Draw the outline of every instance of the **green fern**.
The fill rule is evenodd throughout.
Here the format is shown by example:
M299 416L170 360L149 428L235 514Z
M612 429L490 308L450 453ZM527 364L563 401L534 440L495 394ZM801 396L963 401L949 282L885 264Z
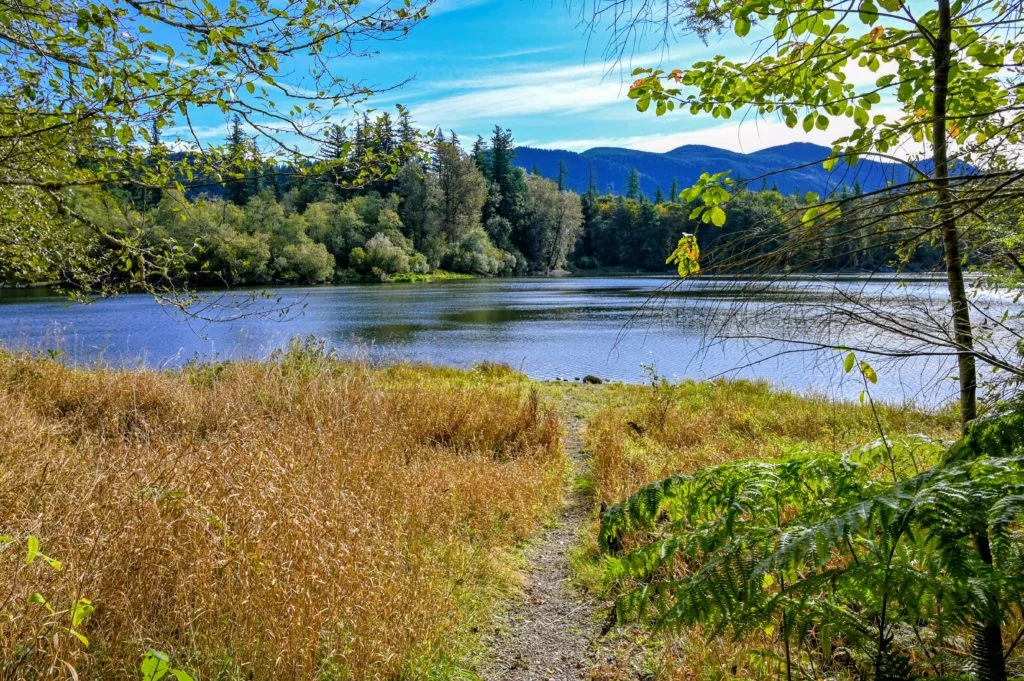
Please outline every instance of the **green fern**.
M968 673L984 679L983 649L971 632L983 623L1002 622L1024 598L1024 552L1020 534L1024 510L1024 416L1017 413L978 424L953 447L918 437L879 441L839 456L797 452L774 462L740 462L670 477L645 487L603 514L599 541L606 552L606 576L618 595L616 614L621 621L642 620L662 629L698 625L739 637L757 630L772 631L784 648L810 650L815 659L786 659L787 666L809 664L820 672L837 669L836 649L847 650L859 677L883 679ZM979 536L991 541L993 559L988 561L978 549ZM960 648L960 658L951 660L947 651ZM975 642L970 647L958 645L965 637Z

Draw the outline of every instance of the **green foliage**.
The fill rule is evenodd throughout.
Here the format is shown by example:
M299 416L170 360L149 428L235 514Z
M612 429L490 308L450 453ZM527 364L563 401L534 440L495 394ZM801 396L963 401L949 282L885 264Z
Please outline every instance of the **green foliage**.
M174 677L177 681L193 681L192 676L180 669L174 668L170 666L170 658L165 652L149 649L140 664L139 670L141 674L141 681L159 681L164 678L169 674Z
M177 268L183 256L174 243L156 245L142 240L143 224L134 217L82 211L78 201L99 188L152 205L163 190L225 183L231 199L239 205L277 178L276 170L283 159L299 174L320 175L346 165L345 183L359 184L385 176L404 158L402 148L363 147L356 163L304 155L299 149L321 139L320 120L365 99L373 90L340 75L346 69L324 69L315 65L373 53L372 43L403 36L426 15L427 2L385 2L371 7L359 2L290 4L279 8L264 0L234 0L226 5L169 1L153 5L122 0L85 2L56 0L36 5L29 11L10 5L0 9L0 76L5 84L0 125L0 239L4 278L56 281L69 290L106 294L132 287L167 289L174 281L165 270ZM222 146L195 137L190 121L216 111L231 121L231 134ZM181 131L171 146L160 139L175 129ZM276 169L265 178L258 177L268 168Z
M886 439L841 455L796 452L777 461L746 461L708 468L652 483L602 515L600 544L607 551L606 574L620 593L615 609L620 620L645 620L660 628L700 625L741 638L759 631L774 642L768 654L782 654L789 673L841 673L880 679L932 674L957 676L985 666L963 641L980 622L1012 620L1024 594L1024 553L1021 533L1024 505L1024 414L1015 413L975 425L966 437L948 450L940 443L920 438ZM990 561L975 549L979 534L992 541Z

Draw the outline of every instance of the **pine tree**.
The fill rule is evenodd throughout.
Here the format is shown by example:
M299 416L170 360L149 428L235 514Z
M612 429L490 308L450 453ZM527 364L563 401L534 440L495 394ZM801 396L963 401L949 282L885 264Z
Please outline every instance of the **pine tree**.
M674 203L679 202L680 198L679 196L680 192L677 180L674 176L673 178L670 191L670 201Z
M321 146L318 155L322 159L330 161L338 161L348 159L352 146L344 127L338 124L333 124L328 129L324 142Z
M559 191L564 191L566 188L566 181L568 173L567 167L564 161L560 160L559 162L557 183Z
M654 202L655 205L660 204L664 202L664 195L659 184L656 189L655 197Z
M161 145L161 131L158 119L154 118L151 124L150 135L150 146L151 150L157 150Z
M391 155L394 151L396 147L396 137L390 113L385 112L378 116L374 123L372 144L375 152L386 157Z
M436 174L440 173L441 169L440 149L447 141L441 128L437 127L434 132L432 141L430 169Z
M488 161L488 149L487 144L483 137L478 135L472 147L471 155L478 169L488 180L492 179L490 165Z
M632 168L628 177L627 182L626 198L631 199L638 200L641 196L640 180L638 171L634 168Z
M231 177L227 182L226 192L228 200L237 205L244 205L251 196L251 180L247 172L247 160L250 143L249 138L243 130L240 118L237 114L233 117L226 142L227 158L227 169Z
M519 216L519 204L523 191L520 170L513 165L515 150L511 131L496 125L494 129L491 144L491 170L489 177L496 186L501 197L496 212L515 226Z
M401 166L409 161L416 152L419 145L418 134L412 122L409 111L403 107L399 106L399 117L397 135L398 135L399 155L399 162Z

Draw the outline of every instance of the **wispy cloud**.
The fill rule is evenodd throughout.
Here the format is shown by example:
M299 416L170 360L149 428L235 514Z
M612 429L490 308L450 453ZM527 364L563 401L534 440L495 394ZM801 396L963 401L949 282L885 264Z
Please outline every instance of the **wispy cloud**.
M431 17L436 17L441 15L473 8L479 6L489 4L495 0L438 0L428 8L428 15Z
M780 120L752 120L712 125L707 125L708 119L686 118L684 113L678 119L681 126L705 125L698 129L681 130L665 134L652 134L546 140L524 140L525 145L547 148L581 151L600 146L613 146L630 148L642 151L665 152L681 146L694 144L711 146L746 153L793 142L808 142L830 146L834 140L850 133L855 124L847 118L833 118L831 127L827 131L814 130L809 133L803 131L802 127L789 128ZM877 109L874 113L893 115L897 111L886 109ZM917 151L907 146L901 154L909 157Z
M519 57L543 54L553 52L564 49L570 45L552 45L550 46L518 49L494 54L485 54L472 57L471 59L475 61L509 59Z
M606 109L618 103L628 107L625 101L629 79L624 73L604 62L530 70L521 69L426 83L410 106L417 121L426 127L457 128L482 119L493 120L517 116L578 114ZM635 64L654 63L652 58L637 57ZM438 89L451 94L434 96Z

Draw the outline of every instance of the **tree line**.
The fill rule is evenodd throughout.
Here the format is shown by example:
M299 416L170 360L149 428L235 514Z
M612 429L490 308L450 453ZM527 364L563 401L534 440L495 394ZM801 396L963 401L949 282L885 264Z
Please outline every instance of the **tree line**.
M407 111L400 109L397 118L386 112L372 119L366 115L350 130L338 125L328 128L318 156L325 171L252 163L257 150L235 119L225 142L226 158L237 163L231 182L198 184L192 191L162 190L157 193L128 188L105 196L90 208L92 213L126 211L135 215L128 221L145 225L143 238L155 248L171 242L184 249L183 265L192 284L254 285L272 283L322 283L336 281L379 280L444 271L484 276L555 272L564 268L583 228L580 196L544 178L528 174L515 165L512 133L496 126L489 141L479 137L468 152L454 133L423 134L413 128Z
M466 150L455 133L423 133L414 127L408 111L400 107L397 115L362 116L350 129L336 124L326 130L316 161L303 165L262 162L255 142L235 116L224 144L224 170L216 176L193 175L187 189L151 188L134 184L79 190L72 201L76 212L119 233L132 235L158 265L158 254L171 253L156 273L189 285L210 286L285 283L307 284L408 278L443 271L480 276L547 274L562 271L663 271L679 235L695 233L708 271L745 272L766 253L785 253L775 264L776 271L872 271L895 265L924 270L940 264L940 249L924 241L911 249L888 244L885 234L893 226L883 219L867 228L831 221L828 234L805 240L793 226L806 199L769 189L736 191L723 207L728 219L720 230L701 229L697 202L684 201L674 182L667 198L660 189L652 200L642 194L635 169L627 176L624 195L600 194L593 186L581 195L566 189L567 172L563 166L555 181L517 167L512 132L496 125L489 139L478 137ZM120 244L88 242L87 234L70 226L65 236L83 236L82 252L102 280L130 279L133 262L120 258ZM0 274L0 284L19 285L52 281L54 270L6 267ZM149 155L155 159L170 155L154 127ZM856 207L860 191L855 187L845 193L845 203ZM189 168L189 154L177 154L176 165Z

